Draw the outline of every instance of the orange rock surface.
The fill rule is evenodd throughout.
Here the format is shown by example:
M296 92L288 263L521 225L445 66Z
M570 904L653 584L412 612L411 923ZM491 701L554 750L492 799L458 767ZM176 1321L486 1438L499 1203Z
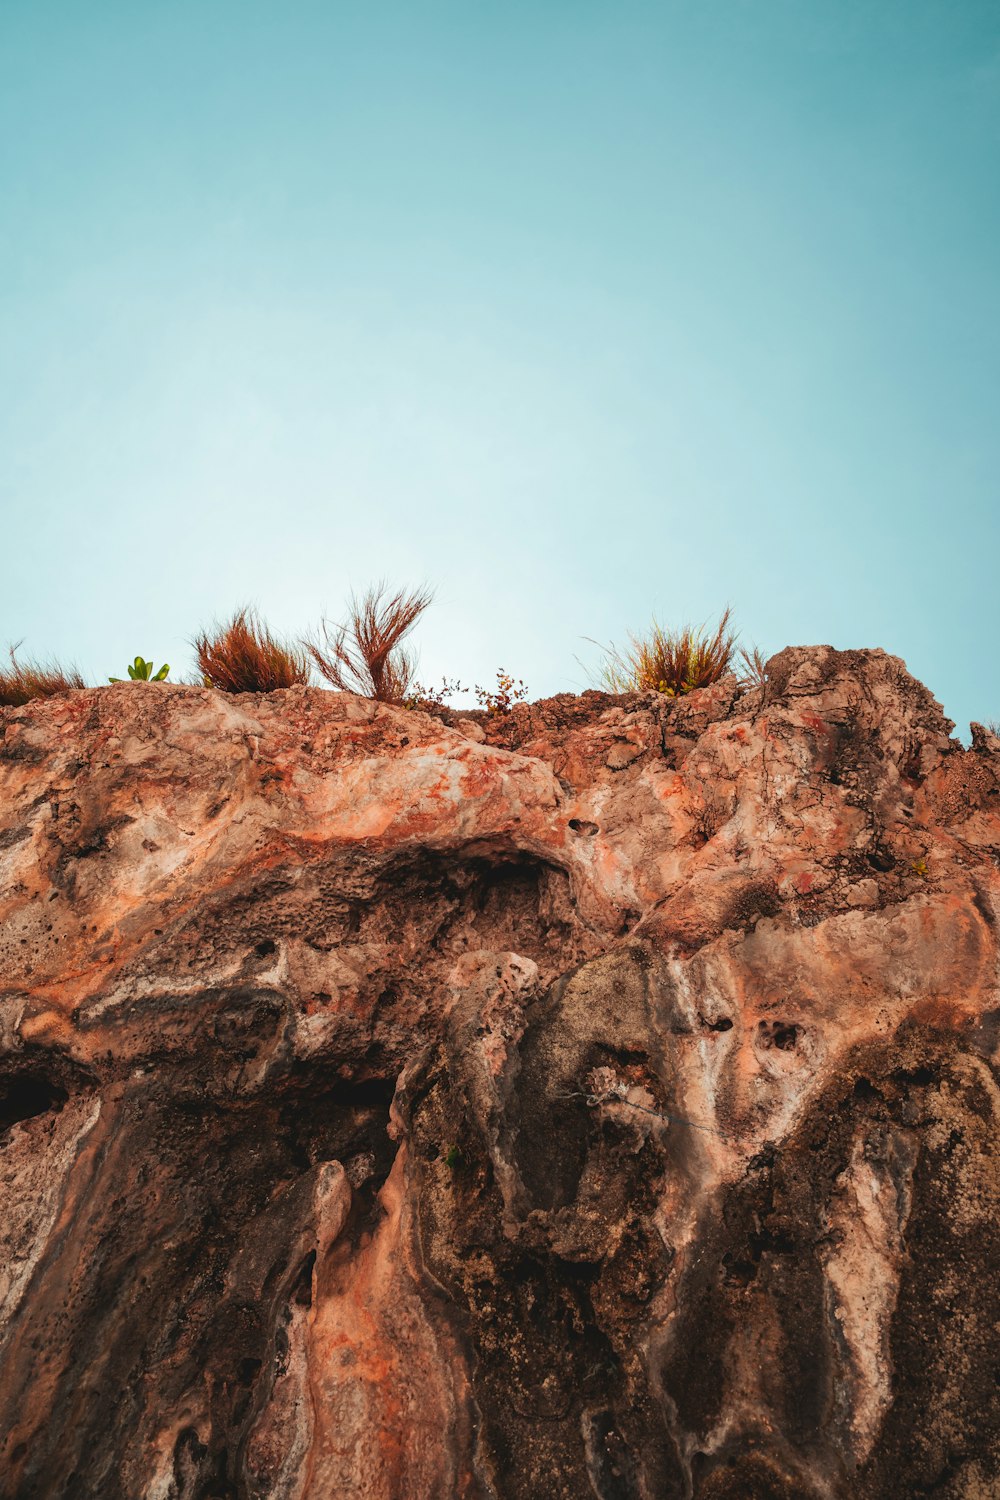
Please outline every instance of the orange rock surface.
M929 693L885 653L795 647L770 660L766 687L745 691L732 678L682 699L564 695L499 716L416 713L314 688L232 697L199 688L127 683L0 712L0 1496L77 1500L446 1500L450 1497L629 1500L880 1500L929 1495L963 1500L1000 1494L1000 1170L998 1166L1000 741L977 727L966 751Z

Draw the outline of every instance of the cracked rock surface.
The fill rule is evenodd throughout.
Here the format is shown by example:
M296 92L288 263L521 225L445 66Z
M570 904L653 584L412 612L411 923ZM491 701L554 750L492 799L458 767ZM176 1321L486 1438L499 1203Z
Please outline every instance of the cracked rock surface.
M439 719L313 688L231 697L197 688L133 683L0 711L0 1490L2 1500L480 1500L898 1500L1000 1496L1000 952L1000 741L977 726L965 751L932 696L890 655L793 647L770 660L766 687L741 691L733 677L684 699L561 695L496 718L444 711Z

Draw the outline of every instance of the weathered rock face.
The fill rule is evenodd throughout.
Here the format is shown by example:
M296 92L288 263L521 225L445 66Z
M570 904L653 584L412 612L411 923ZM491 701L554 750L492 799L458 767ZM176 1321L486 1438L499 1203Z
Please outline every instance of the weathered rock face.
M810 648L774 657L766 689L740 693L733 679L680 701L561 696L494 721L432 718L314 689L235 699L193 688L124 684L0 714L0 1237L0 1495L105 1500L632 1497L980 1497L1000 1495L998 960L1000 743L980 730L965 752L929 694L891 656Z

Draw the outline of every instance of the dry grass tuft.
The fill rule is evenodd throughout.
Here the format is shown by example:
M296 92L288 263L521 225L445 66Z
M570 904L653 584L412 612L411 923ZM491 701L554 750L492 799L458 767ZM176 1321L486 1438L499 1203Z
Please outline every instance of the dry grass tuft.
M740 686L749 689L761 689L767 685L767 660L757 646L749 649L741 648L739 655L740 664L739 677Z
M334 688L389 703L402 703L412 694L415 659L400 646L402 641L432 600L432 591L426 589L388 594L384 582L369 588L361 598L352 597L348 621L331 629L326 620L321 624L322 638L312 638L306 642L310 657L319 672Z
M65 670L56 663L19 662L16 655L20 642L9 649L10 668L0 667L0 706L21 706L34 699L50 697L86 686L79 672L74 669Z
M194 641L198 667L205 685L230 693L253 692L262 693L309 682L309 662L305 652L274 637L252 609L245 607L237 611L229 623L215 629L213 636L202 632Z
M612 693L656 691L671 696L678 696L713 683L732 670L737 634L730 629L731 610L726 608L714 632L709 633L705 627L666 631L654 620L647 635L630 635L628 647L623 651L613 646L604 648L607 658L600 675L601 685Z

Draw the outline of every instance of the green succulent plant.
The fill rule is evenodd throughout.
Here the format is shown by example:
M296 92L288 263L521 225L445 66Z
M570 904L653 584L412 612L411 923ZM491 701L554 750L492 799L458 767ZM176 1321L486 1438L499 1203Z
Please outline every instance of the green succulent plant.
M154 673L153 666L153 660L145 661L141 656L137 656L132 664L127 669L130 679L134 681L162 681L166 680L170 669L168 664L164 664ZM109 681L114 684L126 680L116 677L110 677Z

